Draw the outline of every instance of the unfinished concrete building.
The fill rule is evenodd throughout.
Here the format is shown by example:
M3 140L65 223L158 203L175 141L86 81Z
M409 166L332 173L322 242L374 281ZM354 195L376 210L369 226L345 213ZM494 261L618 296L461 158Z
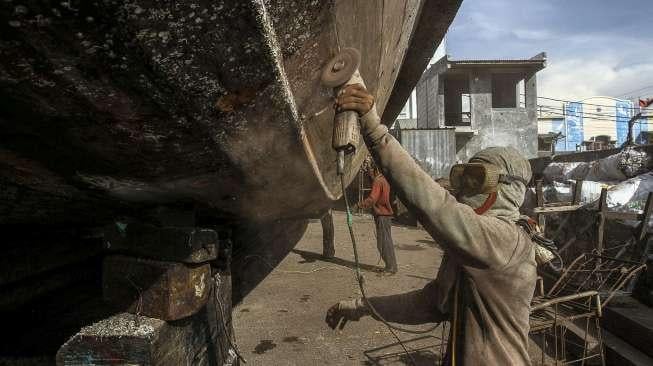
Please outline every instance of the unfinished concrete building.
M541 53L529 59L497 60L452 60L446 55L426 71L417 86L417 126L398 126L401 131L398 135L402 143L429 172L434 177L447 175L451 165L459 161L466 161L479 150L491 146L514 146L530 158L537 156L537 89L536 74L546 66L546 53ZM426 139L426 134L431 142L446 141L450 144L455 144L455 149L431 149L418 139ZM434 141L432 134L438 135Z

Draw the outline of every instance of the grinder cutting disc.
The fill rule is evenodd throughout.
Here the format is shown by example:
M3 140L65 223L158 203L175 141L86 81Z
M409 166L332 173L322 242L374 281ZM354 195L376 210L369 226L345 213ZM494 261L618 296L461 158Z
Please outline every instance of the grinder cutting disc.
M329 61L323 70L321 78L322 83L324 86L333 88L342 85L347 82L358 68L360 64L361 57L359 51L354 48L345 48L337 55Z

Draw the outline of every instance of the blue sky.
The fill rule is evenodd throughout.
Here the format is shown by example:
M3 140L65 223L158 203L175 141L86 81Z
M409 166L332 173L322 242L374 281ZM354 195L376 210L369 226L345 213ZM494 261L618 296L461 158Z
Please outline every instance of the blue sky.
M484 0L464 0L447 36L447 52L452 59L478 58L529 58L544 50L548 54L548 67L538 74L538 95L563 99L579 99L596 95L605 95L617 97L653 97L653 1L647 0ZM627 93L640 88L645 90Z

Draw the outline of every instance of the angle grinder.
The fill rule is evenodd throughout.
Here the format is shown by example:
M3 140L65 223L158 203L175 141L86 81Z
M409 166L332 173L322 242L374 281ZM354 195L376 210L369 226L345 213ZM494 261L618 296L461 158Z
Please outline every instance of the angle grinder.
M349 85L356 84L365 85L358 69L360 65L361 57L359 51L354 48L345 48L338 54L329 61L323 70L321 78L322 84L327 87L333 88L334 95L336 96ZM358 121L358 115L356 111L340 111L335 114L332 143L332 146L337 153L337 174L340 176L344 175L345 156L355 152L360 140L360 129Z

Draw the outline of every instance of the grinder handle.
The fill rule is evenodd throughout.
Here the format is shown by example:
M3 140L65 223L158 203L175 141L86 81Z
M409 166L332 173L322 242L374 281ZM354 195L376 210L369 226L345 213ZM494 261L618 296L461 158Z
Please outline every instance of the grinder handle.
M344 150L345 154L349 154L355 152L360 140L360 127L358 121L358 115L356 111L343 111L336 114L334 118L334 128L333 133L332 146L336 151L340 151ZM360 84L364 86L364 82L358 70L356 70L347 82L334 90L335 95L337 95L345 88L349 85Z

